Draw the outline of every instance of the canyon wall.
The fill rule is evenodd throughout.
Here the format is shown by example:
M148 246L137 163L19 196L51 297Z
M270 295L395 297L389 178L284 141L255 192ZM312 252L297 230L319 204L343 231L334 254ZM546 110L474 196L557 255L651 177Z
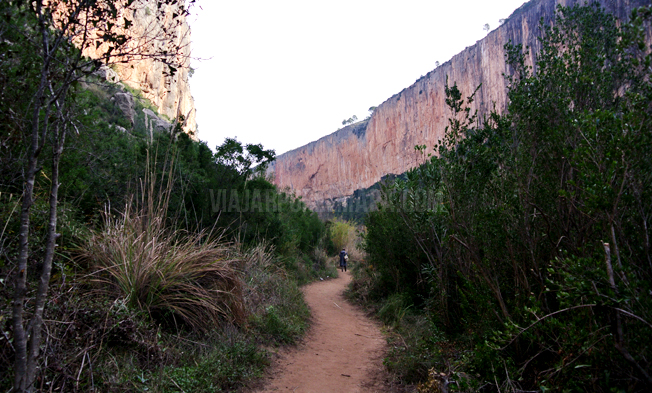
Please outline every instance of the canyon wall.
M352 194L355 190L369 187L380 180L386 174L400 174L417 165L423 159L414 149L415 145L425 144L430 152L437 142L443 137L450 113L445 103L444 87L448 76L449 86L456 82L464 98L468 96L481 84L471 108L481 116L488 113L494 106L501 113L507 106L507 88L504 74L510 74L510 68L505 61L503 46L510 40L514 43L521 43L530 47L529 63L532 64L534 53L539 51L539 21L543 18L546 24L552 20L557 5L584 4L584 0L533 0L524 4L509 17L505 23L472 46L467 48L399 93L389 98L376 109L370 119L341 129L316 141L278 156L275 163L270 168L276 184L282 189L288 188L315 210L328 205L333 201ZM619 19L627 19L633 8L650 4L650 0L596 0L607 11L613 14Z
M129 27L128 36L137 37L131 45L134 50L146 54L140 58L123 63L117 62L111 65L111 69L104 69L103 74L110 81L114 70L120 81L137 90L157 108L158 113L166 116L172 121L182 114L185 119L183 130L197 138L196 116L193 97L190 92L189 78L190 68L190 28L180 8L183 4L162 4L158 6L156 0L137 0L131 7L121 9L121 12L131 12L130 19L134 24ZM181 48L172 55L175 61L182 64L172 76L166 64L151 58L150 54L169 48ZM100 58L105 52L105 46L84 48L84 54L92 58ZM167 34L161 34L165 29Z

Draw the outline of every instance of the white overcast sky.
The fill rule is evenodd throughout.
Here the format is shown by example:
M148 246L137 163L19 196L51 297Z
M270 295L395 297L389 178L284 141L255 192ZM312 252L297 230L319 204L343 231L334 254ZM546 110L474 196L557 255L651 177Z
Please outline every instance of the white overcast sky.
M190 81L197 111L198 135L213 150L228 137L237 137L242 143L258 143L281 154L336 131L344 120L356 115L360 120L367 116L369 107L376 106L413 83L421 76L434 69L437 61L443 63L487 34L482 27L487 23L492 30L499 26L499 19L506 18L526 0L320 0L197 0L191 18L193 67L195 72Z

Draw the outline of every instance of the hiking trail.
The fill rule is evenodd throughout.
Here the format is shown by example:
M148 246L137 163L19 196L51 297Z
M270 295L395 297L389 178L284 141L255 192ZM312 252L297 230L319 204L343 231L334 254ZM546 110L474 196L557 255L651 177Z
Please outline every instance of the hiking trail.
M256 392L301 392L305 393L330 392L347 393L388 391L386 384L386 372L382 362L386 349L386 342L377 324L365 316L362 310L348 303L343 296L343 292L351 281L351 272L339 272L339 277L309 284L303 288L305 299L312 312L312 325L303 342L295 348L281 351L269 375L264 382L265 388Z

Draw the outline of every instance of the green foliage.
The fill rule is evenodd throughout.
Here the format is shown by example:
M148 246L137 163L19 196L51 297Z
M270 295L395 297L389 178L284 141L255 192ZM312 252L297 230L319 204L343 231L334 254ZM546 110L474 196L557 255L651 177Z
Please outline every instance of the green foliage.
M163 370L162 374L168 377L161 380L163 386L159 390L172 392L180 390L185 391L220 392L231 391L249 381L261 376L264 369L269 363L269 359L265 353L260 352L255 344L242 336L228 341L217 341L208 351L204 350L199 355L200 362L190 362L191 357L186 365L178 367L171 366Z
M303 334L307 328L306 319L309 314L308 308L300 309L279 309L269 305L266 309L264 314L253 318L252 321L254 327L263 337L270 338L277 342L287 344L296 342Z
M302 253L298 253L295 255L288 255L281 257L286 270L300 286L314 281L321 278L334 277L338 276L337 271L334 265L327 265L327 255L316 255L316 251L311 257Z
M630 22L619 25L596 5L582 7L560 8L553 26L542 25L541 51L536 56L536 72L526 64L521 47L506 45L507 60L511 67L508 112L501 116L494 113L480 122L469 109L475 93L465 99L455 84L445 87L446 101L451 113L445 137L436 148L438 155L384 188L382 207L368 215L366 244L371 282L379 297L387 297L387 310L395 308L397 294L413 289L412 304L419 305L433 323L452 340L461 339L467 350L477 350L465 365L499 390L611 391L615 389L640 390L652 385L649 374L652 333L648 291L652 275L649 233L652 215L652 160L650 56L643 41L651 13L649 7L635 11Z
M252 172L252 165L257 167L255 169L260 173L264 174L268 164L275 159L275 152L272 150L264 150L262 145L247 144L245 148L234 138L226 138L222 145L217 147L215 156L218 163L232 169L245 178L249 176Z
M402 322L399 326L395 326L389 336L390 350L384 362L389 371L393 373L405 384L413 384L426 379L429 369L435 368L444 371L449 371L449 367L454 367L451 361L460 355L454 344L448 341L442 333L425 316L409 313L402 317Z
M393 180L394 176L390 174L385 176L378 182L368 188L355 190L351 196L346 197L344 201L335 201L331 208L331 212L321 212L320 216L324 219L336 218L359 224L364 224L368 212L376 210L376 205L381 199L381 185Z
M279 253L289 255L298 254L311 255L313 249L325 237L325 225L304 204L292 195L278 191L275 186L262 177L264 167L274 156L273 151L264 150L260 145L249 145L243 148L236 140L229 140L214 154L204 142L196 142L184 134L174 136L163 133L155 133L151 144L143 122L140 100L136 100L136 119L133 129L125 133L115 128L116 123L130 130L121 113L109 99L119 89L113 85L99 86L95 80L74 93L79 133L69 137L66 150L61 160L61 180L60 199L69 206L73 218L100 225L102 211L107 207L120 208L130 201L146 174L148 162L157 178L171 181L170 187L176 191L170 195L167 223L191 232L214 228L228 228L227 236L250 245L268 238ZM22 139L8 134L1 161L6 169L2 175L3 196L20 195L21 166L12 164L19 161ZM36 194L43 199L49 186L50 165L46 158L43 171L36 176ZM239 196L237 208L231 209L217 201L220 190ZM258 209L251 208L261 196L265 198ZM17 244L17 236L10 243ZM65 237L66 242L73 239Z
M242 146L236 139L229 139L213 153L204 142L195 142L185 134L174 135L156 133L151 144L142 117L140 100L136 100L136 119L133 129L127 133L120 131L113 125L117 122L129 130L120 111L107 99L118 90L112 85L101 87L89 83L89 88L80 91L74 96L79 106L80 133L71 138L61 163L61 199L73 203L79 210L80 214L97 223L101 221L100 213L107 204L118 207L127 203L146 174L148 162L152 162L153 172L159 179L170 178L170 187L176 191L169 196L168 222L189 231L214 228L231 228L227 235L249 245L268 238L279 253L290 254L298 252L308 255L325 235L325 227L314 213L293 196L279 191L262 176L267 163L274 159L274 152L257 145ZM221 204L220 191L229 196L237 196L237 203L232 207L228 198ZM36 180L47 185L47 176ZM171 173L169 165L172 159L174 163Z
M341 250L349 245L355 235L355 227L349 223L345 221L335 219L330 222L329 230L329 234L330 238L333 243L336 250Z
M389 296L384 302L382 306L377 313L378 317L387 325L395 327L399 326L405 315L411 306L405 299L403 295L399 293L396 293Z

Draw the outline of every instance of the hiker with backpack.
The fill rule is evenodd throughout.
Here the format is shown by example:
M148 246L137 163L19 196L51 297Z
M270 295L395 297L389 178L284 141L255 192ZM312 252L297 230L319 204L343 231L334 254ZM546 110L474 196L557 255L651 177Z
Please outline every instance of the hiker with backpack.
M348 255L345 249L346 248L343 248L339 255L340 261L340 266L342 270L342 272L345 272L347 269L347 265Z

